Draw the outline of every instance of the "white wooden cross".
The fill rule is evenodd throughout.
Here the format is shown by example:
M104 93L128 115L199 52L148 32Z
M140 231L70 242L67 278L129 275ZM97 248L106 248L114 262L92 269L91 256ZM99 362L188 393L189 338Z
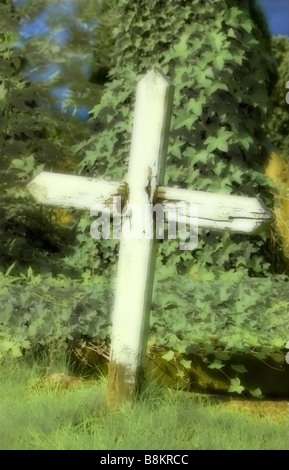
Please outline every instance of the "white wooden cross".
M271 220L271 215L261 201L256 198L211 193L164 187L163 184L173 98L173 86L169 79L158 69L152 69L138 82L131 145L128 175L125 183L108 182L85 177L44 172L38 175L28 186L30 192L39 203L83 210L89 210L95 215L92 208L99 204L112 209L114 196L122 196L122 204L130 203L132 208L122 219L125 225L130 227L133 233L138 231L140 222L139 214L148 218L155 231L156 220L147 209L148 205L158 203L166 206L173 220L175 212L174 208L182 207L181 211L188 224L195 224L196 220L189 210L193 204L198 206L198 226L218 230L226 230L242 233L252 233ZM157 242L156 237L121 237L114 308L112 319L111 353L108 380L108 400L111 405L123 399L131 399L139 389L145 359L154 274Z

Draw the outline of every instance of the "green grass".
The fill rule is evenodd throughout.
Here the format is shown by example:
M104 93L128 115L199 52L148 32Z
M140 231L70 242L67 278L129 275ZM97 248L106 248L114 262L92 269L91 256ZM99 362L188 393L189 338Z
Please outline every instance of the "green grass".
M86 450L90 449L99 450L187 450L200 449L205 450L240 449L247 450L272 449L276 450L289 449L289 419L281 423L274 422L268 418L254 418L243 413L226 409L200 399L189 399L152 385L144 391L142 398L132 406L124 405L117 411L108 410L105 401L105 380L90 380L66 390L51 387L35 388L37 381L44 370L43 364L21 360L2 363L0 370L0 450Z

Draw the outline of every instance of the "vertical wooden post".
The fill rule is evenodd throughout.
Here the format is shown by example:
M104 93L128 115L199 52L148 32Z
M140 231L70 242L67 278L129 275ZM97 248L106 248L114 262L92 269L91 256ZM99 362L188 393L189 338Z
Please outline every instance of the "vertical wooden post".
M116 285L115 303L112 318L111 354L109 368L107 398L109 405L113 406L123 400L131 400L138 391L141 383L145 358L155 264L157 242L154 236L150 236L145 225L145 219L151 223L155 230L152 213L148 211L148 205L154 201L154 197L158 186L163 184L166 156L168 144L174 87L167 77L159 69L153 69L142 78L138 84L137 89L128 175L127 181L129 190L128 202L131 206L131 210L122 219L122 229L131 230L130 238L123 233L120 245L119 261Z

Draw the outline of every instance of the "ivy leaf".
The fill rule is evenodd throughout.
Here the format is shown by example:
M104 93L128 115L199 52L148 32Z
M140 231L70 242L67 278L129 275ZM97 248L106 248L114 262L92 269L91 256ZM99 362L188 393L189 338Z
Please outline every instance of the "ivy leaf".
M264 398L264 396L260 388L255 388L257 389L251 390L250 391L251 396L255 398L260 399Z
M249 134L245 134L241 135L239 133L238 137L238 141L239 141L241 146L246 150L249 150L250 147L253 143L254 142L253 138Z
M228 37L231 37L235 39L236 37L236 36L235 32L233 28L229 28L228 33L227 32Z
M240 379L238 378L232 378L234 379L230 379L230 385L228 389L228 392L231 393L236 393L240 394L243 392L244 388L241 384Z
M167 361L170 361L174 359L175 357L175 355L173 351L171 350L170 350L161 356L162 358L163 359Z
M224 58L220 55L218 55L215 59L213 63L214 67L218 70L222 70L224 66Z
M211 152L216 149L226 152L228 151L228 143L232 136L232 132L222 128L218 130L217 136L210 136L205 140L205 144L209 145L208 146L207 148L208 152Z
M189 369L190 369L191 365L191 362L193 361L189 360L182 359L180 362L180 363L184 368Z
M253 27L252 22L249 18L248 20L242 22L242 27L247 33L251 33Z
M244 365L240 364L241 365L231 365L231 368L237 372L242 374L243 373L249 372L248 371Z
M217 82L211 87L209 91L208 96L210 96L216 92L222 90L228 92L229 90L227 84L221 82Z
M189 107L192 112L197 116L201 116L202 112L202 105L203 103L199 100L198 102L197 100L195 101L192 100Z
M223 366L224 368L224 364L220 361L221 360L215 359L213 363L208 366L208 368L213 369L215 369L220 370Z
M188 48L188 34L183 34L180 40L174 47L175 52L177 57L183 57L186 55Z

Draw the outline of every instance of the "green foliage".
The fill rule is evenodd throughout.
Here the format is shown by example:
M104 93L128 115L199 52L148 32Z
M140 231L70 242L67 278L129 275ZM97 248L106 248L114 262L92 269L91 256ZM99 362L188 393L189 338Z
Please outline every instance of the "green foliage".
M288 131L289 127L289 106L286 102L286 95L288 91L286 88L286 84L289 79L289 39L285 36L277 36L272 38L272 51L277 62L278 78L271 100L271 112L268 125L269 136L271 140L281 151L285 158L289 159L289 135Z
M81 146L86 145L86 154L80 166L80 172L90 176L122 179L127 170L135 90L138 79L151 67L159 67L171 78L175 86L174 104L165 184L195 189L262 197L270 207L271 201L265 179L262 175L261 128L266 116L269 101L270 73L273 69L273 59L264 48L264 39L257 24L251 19L249 10L236 1L211 0L205 3L198 1L163 2L159 0L151 0L147 2L121 0L118 4L119 23L114 32L115 40L113 63L110 73L110 81L106 86L100 103L92 109L96 128L99 132ZM266 236L247 239L243 236L214 234L201 231L198 247L194 253L181 253L171 248L167 242L162 243L159 255L165 270L171 265L180 273L186 272L192 264L220 269L243 269L253 276L265 275L272 269ZM90 244L82 246L83 259L90 259L86 254L92 248ZM103 248L107 253L109 249L106 242ZM92 262L87 267L94 269Z
M1 72L1 91L0 95L1 107L1 146L2 152L1 159L2 163L1 168L9 168L11 159L16 157L25 161L33 155L35 159L34 165L39 164L46 164L48 168L54 167L60 164L59 159L72 157L70 147L73 143L73 137L78 140L86 135L81 124L77 121L52 110L49 95L49 89L52 83L30 83L25 77L25 71L30 66L38 67L37 59L41 48L44 63L53 61L53 57L48 54L49 41L41 39L26 41L25 46L20 47L18 35L19 15L27 16L27 20L35 18L30 10L33 6L34 16L39 13L39 2L29 2L28 11L15 11L8 6L9 2L1 3L1 23L0 46ZM6 185L12 182L16 174L13 174ZM43 106L42 108L36 107L40 102ZM37 4L38 10L34 11Z
M192 354L202 358L210 369L222 370L226 362L238 354L247 354L264 361L269 357L283 364L285 355L284 349L288 338L288 310L289 306L288 279L281 276L269 279L253 279L238 273L231 272L207 281L198 281L178 276L169 280L165 278L156 282L150 326L149 349L163 351L162 358L168 361L175 360L184 368L190 370ZM1 303L0 332L0 357L10 356L18 357L28 350L34 350L41 346L56 347L85 345L87 341L100 345L103 351L107 353L110 341L113 294L109 280L104 275L92 278L88 273L83 273L81 280L68 280L66 276L53 277L49 275L37 274L30 268L18 276L11 276L16 266L11 266L7 272L0 275L0 299ZM242 392L244 388L242 384L242 377L247 371L242 363L232 363L228 378L230 392Z
M36 264L40 269L53 270L60 258L48 261L47 255L59 253L72 242L72 234L55 227L51 219L50 210L39 207L27 192L26 185L32 178L42 170L55 170L70 171L77 164L77 158L81 158L81 151L77 156L72 151L72 146L89 135L90 127L74 118L53 110L49 93L50 83L32 83L27 80L25 70L30 66L39 66L40 57L45 65L54 59L51 43L46 37L26 41L22 48L19 44L18 29L20 17L32 20L43 6L43 2L33 1L22 6L20 11L12 7L10 2L0 2L0 63L1 67L0 88L0 138L1 154L0 177L1 190L0 213L0 239L1 245L0 264L7 267L17 259L20 265ZM41 102L43 107L36 107Z
M91 41L92 52L93 56L92 71L90 81L97 84L104 84L109 78L109 72L111 65L111 58L113 51L114 40L113 39L113 30L117 23L117 17L115 3L113 0L103 0L99 2L92 1L91 7L86 4L84 8L86 16L84 16L84 20L88 19L90 21L92 17L97 18L98 26L95 32L95 40ZM97 12L95 12L97 2Z
M97 279L89 284L84 272L81 282L72 280L68 282L67 277L63 275L55 278L34 273L32 269L28 268L27 272L16 276L9 275L9 271L4 274L0 274L1 284L1 290L0 294L1 302L0 333L1 337L0 346L0 355L20 355L25 350L39 346L51 346L57 343L63 344L68 341L74 343L77 339L88 337L98 342L108 341L109 327L109 319L111 295L104 280ZM13 272L14 266L10 266Z
M242 386L239 378L233 378L235 379L231 379L231 383L229 389L227 390L231 393L236 393L241 394L244 389L244 387Z
M151 346L161 346L167 349L171 349L178 354L198 354L205 358L213 354L216 358L209 367L213 369L222 369L222 360L227 359L237 353L253 354L261 360L270 355L280 361L284 361L284 349L288 334L288 323L286 319L289 299L288 294L288 279L282 277L262 279L248 277L239 272L228 272L208 281L184 278L184 276L177 276L168 283L167 277L157 282L155 288L154 302L151 321ZM235 364L233 370L239 374L247 372L242 364Z
M43 34L34 36L21 44L21 48L30 68L37 74L43 72L47 66L53 64L58 66L61 72L57 71L50 76L45 82L45 87L69 85L70 90L67 98L62 105L63 110L69 107L76 110L77 107L84 106L89 108L99 101L102 90L103 80L98 81L97 76L104 67L107 71L109 67L110 32L108 18L113 19L112 15L108 15L109 3L90 0L85 2L80 2L76 0L70 0L69 5L59 6L58 0L32 0L26 5L19 7L19 15L23 16L31 21L36 21L46 8L46 18L47 30ZM67 31L68 37L63 45L59 44L53 37L62 30ZM92 69L90 79L85 79L84 68ZM107 41L104 40L103 23L108 27Z

